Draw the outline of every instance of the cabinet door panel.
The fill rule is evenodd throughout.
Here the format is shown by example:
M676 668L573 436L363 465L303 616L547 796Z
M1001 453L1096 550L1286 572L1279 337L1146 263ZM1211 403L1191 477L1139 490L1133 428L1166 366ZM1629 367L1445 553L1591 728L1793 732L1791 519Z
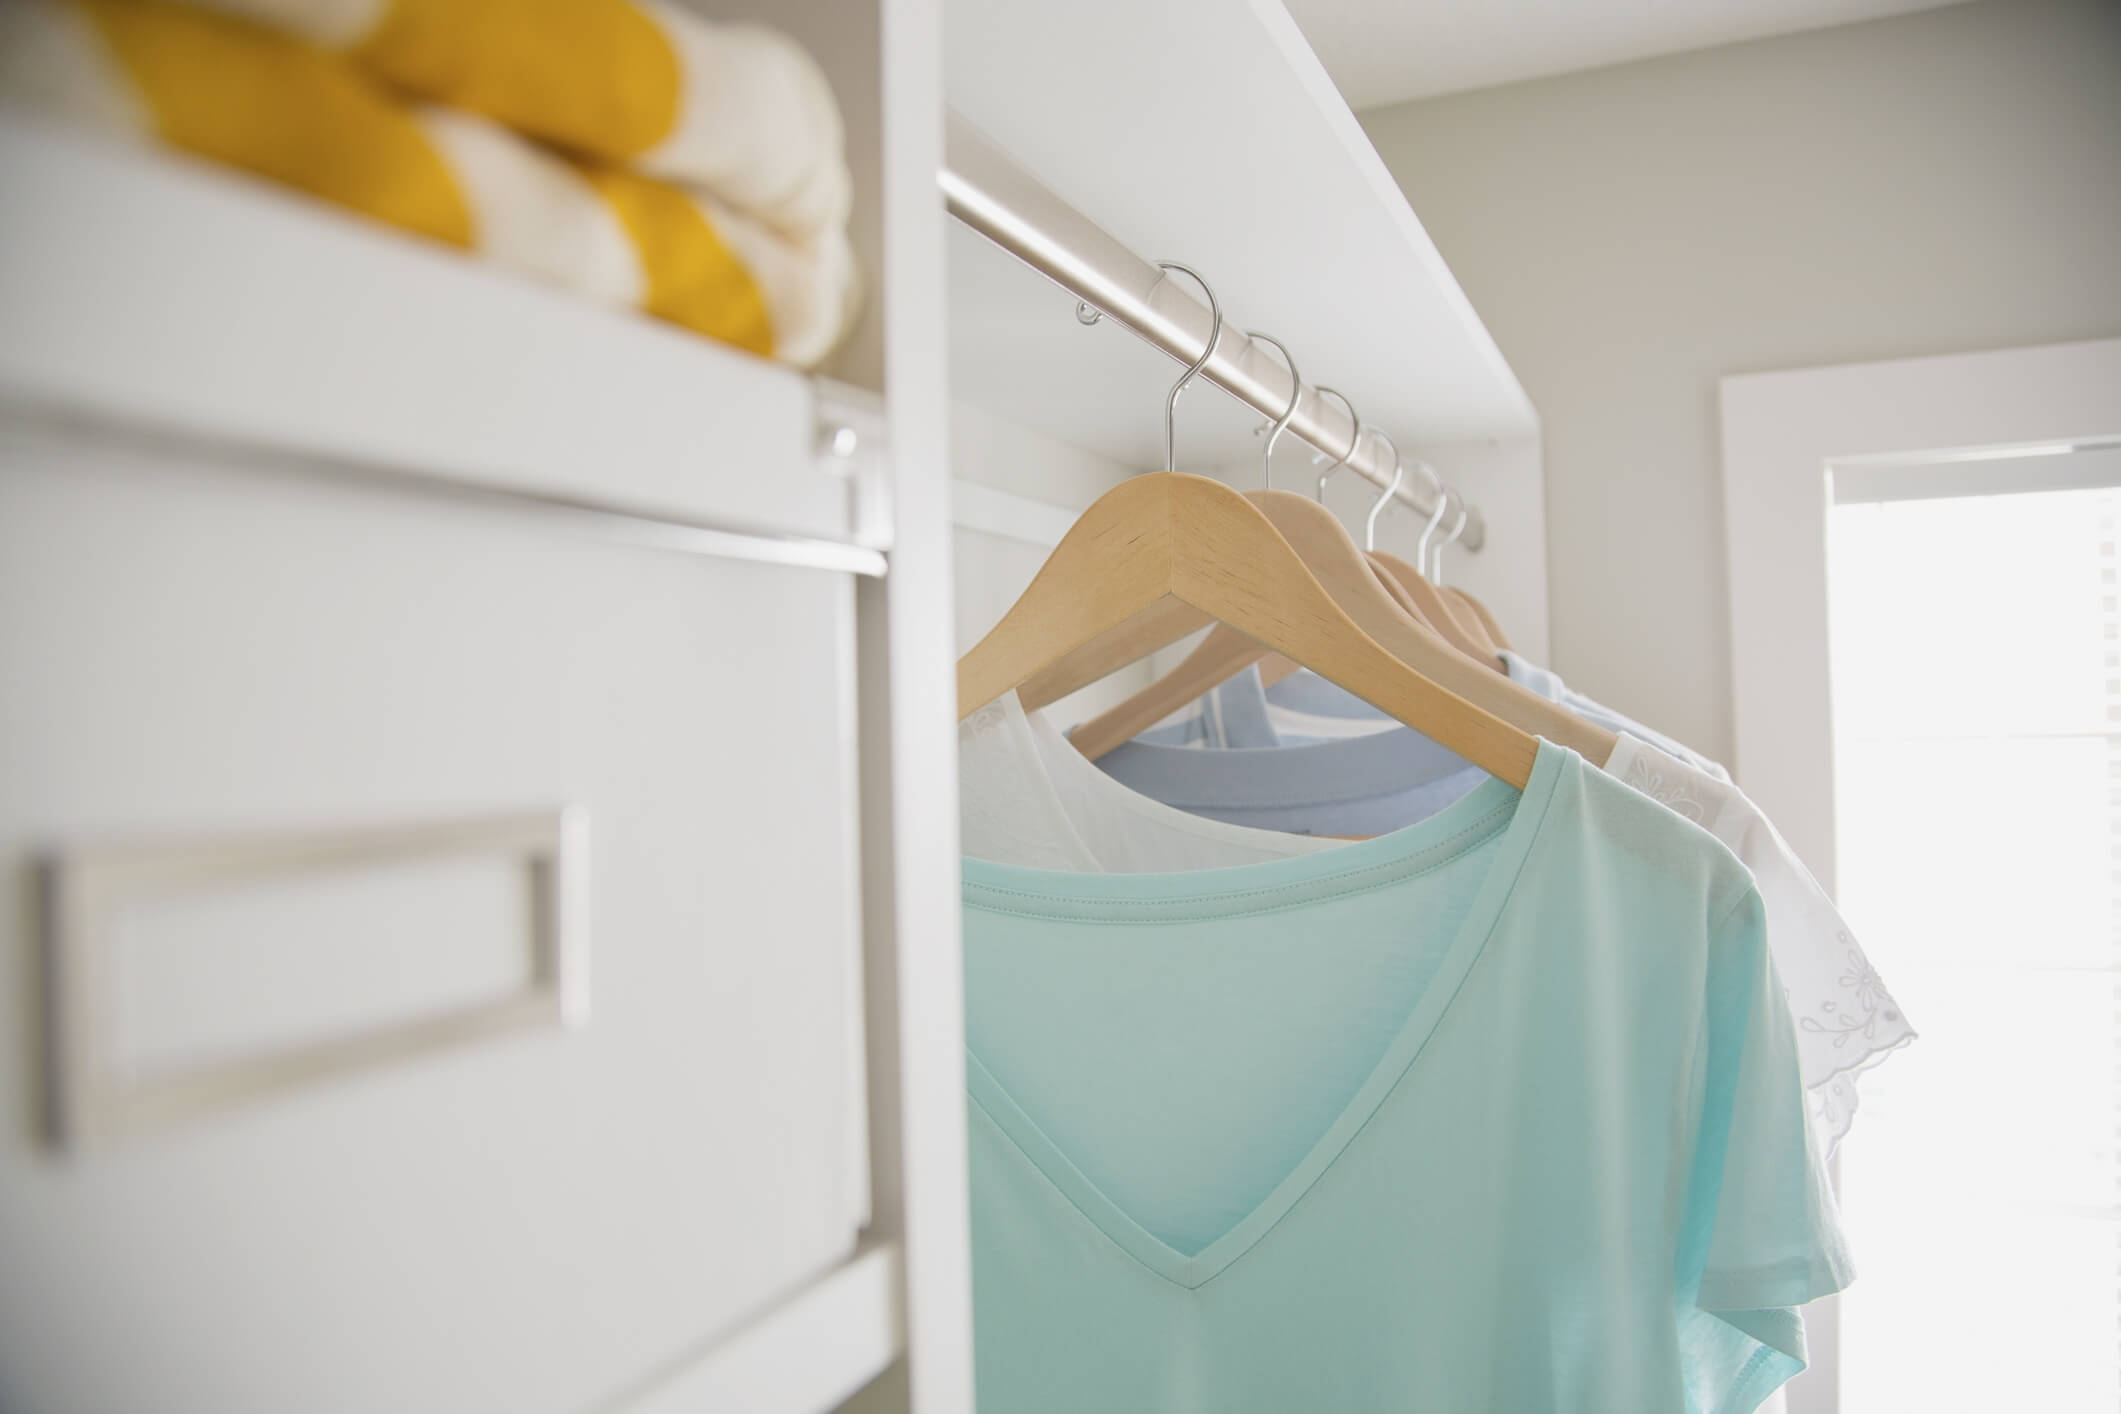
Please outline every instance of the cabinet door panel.
M58 1152L40 1135L38 1059L27 1044L0 1050L0 1407L57 1411L571 1411L599 1405L845 1256L864 1220L853 744L852 581L840 573L686 555L599 538L558 513L461 508L397 490L214 467L196 456L18 427L0 429L0 972L24 1033L38 1017L33 858L120 841L296 840L566 809L581 828L588 1007L578 1027L550 1018L319 1076L145 1132ZM293 888L239 876L125 921L109 967L117 1053L180 1064L222 1045L280 1046L344 1023L371 1028L522 985L508 954L525 909L487 854L421 863L346 869Z

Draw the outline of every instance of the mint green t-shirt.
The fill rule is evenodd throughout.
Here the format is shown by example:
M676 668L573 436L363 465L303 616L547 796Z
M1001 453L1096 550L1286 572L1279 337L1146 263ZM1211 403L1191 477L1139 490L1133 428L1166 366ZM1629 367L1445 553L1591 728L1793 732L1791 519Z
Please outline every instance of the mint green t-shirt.
M1796 1306L1844 1286L1850 1270L1813 1154L1790 1024L1764 943L1760 900L1743 866L1711 838L1565 749L1544 744L1525 792L1491 780L1438 815L1387 836L1297 858L1180 874L1071 874L966 860L964 893L978 1395L982 1414L1287 1414L1416 1411L1603 1414L1749 1410L1804 1363Z

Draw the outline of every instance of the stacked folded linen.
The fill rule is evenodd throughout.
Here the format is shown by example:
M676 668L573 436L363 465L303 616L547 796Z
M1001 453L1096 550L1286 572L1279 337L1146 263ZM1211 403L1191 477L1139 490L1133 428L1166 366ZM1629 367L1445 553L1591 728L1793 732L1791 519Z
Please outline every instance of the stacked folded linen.
M417 98L485 116L511 129L584 157L698 188L797 243L812 240L845 226L850 199L840 115L826 79L808 53L784 35L756 26L714 22L657 0L192 0L209 8L249 18L343 55L392 86Z
M601 300L628 305L743 349L808 368L824 358L852 320L859 283L843 224L831 222L797 241L705 191L541 146L476 113L403 99L361 65L268 25L163 0L0 0L0 100L51 112L127 138L151 138L276 181ZM553 16L603 11L603 4L545 0L521 9ZM280 0L272 8L352 11L366 0L311 6ZM401 0L392 11L421 12L424 0ZM510 8L456 2L456 10Z

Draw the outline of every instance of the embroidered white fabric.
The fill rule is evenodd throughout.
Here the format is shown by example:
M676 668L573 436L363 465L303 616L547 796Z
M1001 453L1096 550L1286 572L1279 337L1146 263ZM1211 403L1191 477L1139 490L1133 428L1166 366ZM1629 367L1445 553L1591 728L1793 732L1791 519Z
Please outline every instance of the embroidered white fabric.
M1802 1076L1818 1131L1829 1154L1853 1123L1858 1103L1856 1078L1917 1035L1828 896L1761 811L1735 786L1632 736L1621 734L1605 769L1720 839L1751 870L1765 906L1770 949L1796 1026Z
M961 835L964 853L1000 863L1077 872L1169 871L1228 867L1336 847L1343 841L1232 825L1189 814L1130 790L1084 759L1041 714L1025 714L1012 693L975 713L960 726ZM1762 813L1736 787L1633 737L1623 734L1605 770L1716 836L1752 871L1765 906L1770 946L1797 1032L1801 1070L1823 1151L1831 1152L1857 1113L1856 1076L1914 1038L1914 1031L1829 899Z

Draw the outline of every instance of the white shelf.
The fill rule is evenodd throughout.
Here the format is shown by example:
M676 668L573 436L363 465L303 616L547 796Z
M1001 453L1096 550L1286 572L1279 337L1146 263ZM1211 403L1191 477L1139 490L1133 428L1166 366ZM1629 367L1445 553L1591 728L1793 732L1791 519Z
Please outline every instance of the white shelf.
M1147 10L1123 0L1041 5L952 0L945 16L949 104L1060 197L1144 258L1185 260L1208 276L1232 319L1287 343L1307 381L1335 386L1403 446L1533 437L1538 423L1530 402L1380 159L1278 0L1171 0ZM1007 418L1137 467L1160 460L1160 399L1177 369L1123 330L1078 326L1068 297L971 233L954 227L949 240L953 395ZM1257 457L1253 417L1217 394L1180 402L1181 464L1222 465Z
M848 481L823 471L814 453L817 388L807 376L624 311L605 309L302 197L168 152L132 148L15 116L0 119L0 394L137 427L703 525L843 541L857 536Z

